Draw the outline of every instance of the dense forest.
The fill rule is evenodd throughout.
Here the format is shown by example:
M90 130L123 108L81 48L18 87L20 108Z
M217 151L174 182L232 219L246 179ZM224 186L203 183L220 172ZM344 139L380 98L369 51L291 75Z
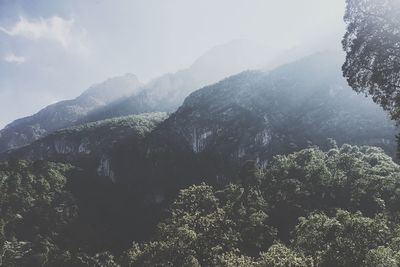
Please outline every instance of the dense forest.
M310 148L284 156L275 156L266 169L259 169L254 161L246 161L235 182L218 189L204 183L183 189L169 207L150 241L134 242L130 247L116 251L92 252L98 241L106 237L79 218L81 211L77 202L70 190L71 186L67 180L78 176L80 171L71 166L38 161L32 164L20 161L1 164L2 262L4 266L233 266L379 266L399 266L400 230L398 226L400 198L400 167L379 148L345 145L338 147L332 141L332 148L325 152L317 148Z
M207 57L197 61L192 67L178 73L161 77L144 86L131 74L92 87L76 99L51 105L34 115L14 122L0 132L0 266L80 266L84 267L149 266L188 266L327 267L341 266L392 267L400 266L400 167L398 163L400 138L396 136L400 119L400 0L367 1L347 0L345 19L347 30L342 43L346 58L335 52L318 53L279 66L267 72L247 71L219 80L232 71L206 75L211 84L207 86L195 79L196 73L207 69ZM114 86L118 87L117 96L113 95ZM158 94L164 85L166 90Z

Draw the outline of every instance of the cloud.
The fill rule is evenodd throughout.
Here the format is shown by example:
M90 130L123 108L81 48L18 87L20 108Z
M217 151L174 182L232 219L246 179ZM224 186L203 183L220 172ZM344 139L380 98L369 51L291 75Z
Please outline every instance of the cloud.
M17 56L13 54L9 54L4 57L4 61L9 62L7 63L21 64L25 62L26 60L25 58L21 56Z
M85 52L87 48L84 44L83 40L86 33L85 29L76 30L74 26L74 19L67 19L57 16L46 18L39 17L41 18L29 20L21 16L15 24L8 29L0 26L0 31L10 36L14 36L23 37L32 40L48 40L57 43L67 50L77 50Z

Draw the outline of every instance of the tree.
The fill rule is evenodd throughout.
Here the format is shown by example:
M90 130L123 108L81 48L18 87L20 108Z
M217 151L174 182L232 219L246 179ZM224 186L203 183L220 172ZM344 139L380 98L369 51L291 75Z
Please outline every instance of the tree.
M391 248L381 246L377 248L370 250L366 256L365 265L368 267L384 266L385 267L395 267L399 266L400 262L399 253L396 254Z
M374 101L382 106L385 110L389 111L393 119L400 120L400 0L347 0L347 7L344 19L347 24L347 31L342 42L344 50L347 53L346 60L343 66L343 73L349 84L356 92L361 92L371 95Z
M214 192L213 187L203 184L190 187L181 191L178 197L171 206L166 219L159 223L158 233L153 241L141 244L134 244L132 248L128 250L123 260L123 265L134 266L229 266L252 261L251 255L257 256L262 251L267 250L275 239L276 230L268 224L268 217L266 204L258 189L247 182L246 189L237 185L230 185L222 191ZM245 176L251 181L255 179L250 171ZM247 170L255 169L251 167Z
M374 262L379 261L382 254L380 251L370 253L369 251L385 245L390 241L392 233L387 221L383 218L379 217L373 218L364 217L360 212L352 213L342 210L338 210L335 217L332 218L320 213L310 215L309 217L300 219L300 223L296 227L293 245L299 250L305 252L305 254L311 256L318 261L318 266L365 266L367 254L370 262Z
M209 266L216 255L225 251L229 251L236 247L239 238L238 234L233 228L234 226L233 221L227 218L225 211L219 206L219 201L215 196L212 187L204 184L197 186L192 186L181 191L176 201L172 204L167 218L158 225L158 233L154 241L143 244L135 244L127 253L128 257L127 261L129 266Z
M285 241L289 241L289 234L298 222L298 217L305 216L310 213L317 211L330 212L338 208L348 210L353 212L360 211L364 214L372 217L379 213L386 213L393 217L399 217L398 207L400 203L400 185L399 166L379 148L344 145L339 148L324 152L316 148L307 149L284 156L277 156L271 161L265 172L265 178L262 182L262 191L270 210L271 221L279 230L279 236Z
M314 266L313 259L310 257L306 257L302 254L294 251L281 244L276 244L271 246L267 252L260 254L260 258L257 266L270 267L307 267Z
M67 182L66 174L73 170L73 166L40 161L33 163L21 161L8 162L0 163L0 265L5 266L55 266L51 263L60 253L58 246L65 246L70 244L70 238L67 234L78 217L77 208L74 197L66 190Z
M238 229L240 229L242 242L241 246L241 250L248 253L250 255L255 256L259 254L259 252L269 247L273 242L276 235L276 229L269 226L268 206L260 190L261 178L261 172L254 161L247 161L242 167L239 176L241 183L242 193L239 201L236 201L229 213L231 218L234 219ZM224 193L230 195L228 187ZM224 210L228 210L226 206Z

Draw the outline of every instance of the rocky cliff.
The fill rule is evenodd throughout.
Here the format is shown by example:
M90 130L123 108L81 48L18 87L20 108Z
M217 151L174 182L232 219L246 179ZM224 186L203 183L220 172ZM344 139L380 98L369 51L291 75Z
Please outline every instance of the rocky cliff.
M249 71L233 76L213 85L197 90L186 99L181 107L147 136L144 142L144 147L132 148L132 152L123 151L120 156L116 154L113 159L119 167L119 174L134 183L138 179L151 183L155 188L172 185L188 184L205 180L215 184L225 183L233 179L240 165L247 160L254 160L264 167L274 155L284 154L312 146L318 146L325 150L333 145L335 140L339 144L347 143L382 147L389 155L395 157L396 144L395 137L397 131L395 125L387 117L384 111L369 99L352 91L341 76L340 67L342 60L340 54L330 53L321 53L281 67L269 73ZM138 155L138 151L142 151L142 155ZM125 156L136 154L131 157Z
M134 115L90 123L76 126L57 131L25 147L4 153L0 157L1 159L14 158L22 159L31 161L40 160L46 160L72 163L77 166L95 171L99 177L106 177L113 181L115 177L113 169L111 165L111 154L114 148L121 144L132 144L139 145L140 141L160 123L167 118L167 113L154 113L148 114Z

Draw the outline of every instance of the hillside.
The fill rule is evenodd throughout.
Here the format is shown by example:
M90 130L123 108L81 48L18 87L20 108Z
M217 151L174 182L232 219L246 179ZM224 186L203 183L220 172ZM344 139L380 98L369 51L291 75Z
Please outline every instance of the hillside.
M140 141L160 123L167 118L167 114L163 113L153 113L149 114L133 115L79 125L57 131L27 146L4 154L0 157L4 159L11 158L18 158L31 161L40 160L47 160L72 163L90 170L96 170L97 175L108 177L114 180L114 175L110 167L110 154L119 143L136 143Z
M346 84L340 73L341 56L334 53L321 53L281 67L269 73L249 71L233 76L215 84L198 90L187 97L182 106L165 121L153 127L149 127L149 133L140 143L120 141L107 157L107 173L112 173L113 179L135 184L140 180L141 185L149 183L154 190L158 187L163 191L163 182L170 184L169 179L183 179L179 182L175 181L171 186L179 188L179 183L188 184L206 177L210 183L223 184L229 181L245 160L255 160L264 167L274 155L288 153L312 146L329 147L334 139L338 144L370 145L382 147L390 156L395 157L395 143L396 127L386 116L384 112L369 99L354 93ZM31 145L11 153L12 157L32 160L41 159L60 161L80 162L80 156L97 149L86 144L91 136L108 136L131 135L125 128L104 124L104 126L96 128L96 132L66 130L38 141ZM98 147L110 146L111 139L99 139L105 142ZM68 145L69 139L78 140L72 146ZM166 116L159 116L157 122L161 122ZM103 125L101 122L87 125ZM109 131L106 135L100 132Z
M181 183L188 184L201 181L206 177L208 182L214 184L223 184L231 180L241 164L247 160L256 160L260 166L266 166L274 155L285 154L312 146L328 148L332 145L332 138L339 144L347 143L382 147L390 156L395 157L396 143L395 139L396 128L383 111L369 99L354 93L346 84L340 73L341 57L334 53L322 53L281 67L269 73L249 71L233 76L215 84L196 91L189 96L181 107L146 137L144 147L124 147L120 156L117 152L112 160L116 170L123 178L136 183L137 179L151 183L154 188L172 185L179 187ZM127 155L135 155L135 161L131 160ZM137 154L143 150L142 156Z
M59 129L71 126L91 111L95 109L110 103L121 97L137 93L141 87L141 83L134 74L127 74L126 75L109 79L102 83L93 86L88 89L78 97L74 99L59 102L46 107L37 113L31 116L19 119L7 125L4 129L0 131L0 152L21 147L31 143L40 138Z

